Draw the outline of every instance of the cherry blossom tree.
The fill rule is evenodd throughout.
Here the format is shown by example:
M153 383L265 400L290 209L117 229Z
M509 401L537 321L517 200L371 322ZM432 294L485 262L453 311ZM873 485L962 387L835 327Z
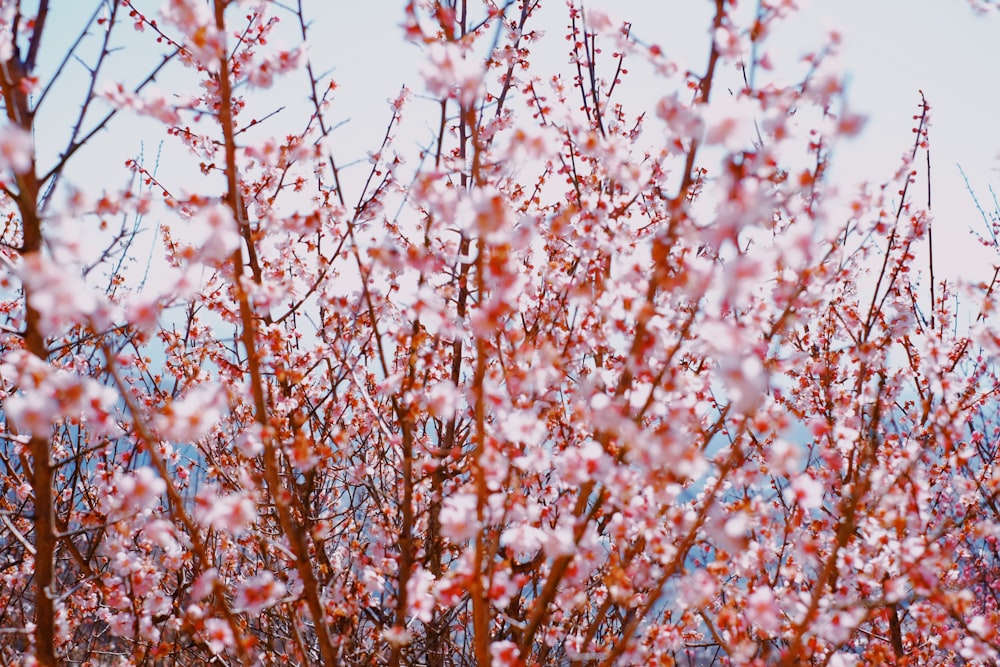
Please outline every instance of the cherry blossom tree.
M834 33L794 69L770 55L793 2L704 2L706 64L686 71L655 36L570 0L562 9L567 39L537 29L540 1L409 1L398 37L420 52L424 68L385 106L385 129L364 162L344 154L337 82L307 44L321 39L324 3L247 0L98 0L72 36L56 28L50 2L0 1L2 232L0 622L1 664L189 664L400 665L991 664L999 655L997 374L996 281L953 283L935 276L929 152L931 105L915 92L912 143L883 184L830 183L833 149L862 128L827 57L838 48ZM120 140L130 129L161 145L154 156ZM983 244L1000 253L996 216L984 215ZM113 154L117 175L88 173L88 161ZM553 62L538 54L555 42L570 56Z

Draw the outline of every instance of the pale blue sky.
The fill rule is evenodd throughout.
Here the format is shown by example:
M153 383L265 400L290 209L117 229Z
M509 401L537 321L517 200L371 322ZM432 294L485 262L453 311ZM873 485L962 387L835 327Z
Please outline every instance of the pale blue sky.
M932 108L931 142L933 193L938 264L941 270L964 273L978 263L995 261L968 239L967 228L981 222L956 165L961 164L980 197L988 198L987 186L1000 184L1000 121L1000 15L977 15L964 0L802 0L799 12L777 26L771 42L776 68L790 67L789 77L801 73L800 55L819 46L829 31L836 28L844 38L838 55L832 62L848 76L850 105L870 118L861 137L838 148L830 177L847 192L864 179L878 184L893 174L901 156L912 144L913 115L918 112L919 90L923 90ZM344 148L358 153L373 142L386 119L385 102L404 81L420 91L418 48L402 41L399 30L401 2L378 2L313 5L316 24L328 27L321 44L313 44L313 54L328 50L340 88L334 109L351 119L351 128L340 136ZM661 45L666 53L697 72L703 72L708 49L707 35L713 4L705 0L592 0L586 3L632 23L635 36ZM542 45L547 67L568 69L566 62L566 11L562 1L545 1L534 25L546 31L549 44ZM738 4L741 13L752 13L757 3L746 0Z
M996 260L968 243L967 229L980 221L956 166L961 164L979 194L988 199L987 186L1000 184L1000 125L996 117L1000 102L1000 16L977 16L964 0L802 0L800 12L774 30L772 60L792 78L802 73L797 58L820 45L829 29L838 29L844 38L836 66L848 74L850 106L870 116L862 136L838 148L830 177L847 191L863 179L880 182L892 174L913 139L910 131L922 88L933 108L932 145L935 227L940 240L938 262L943 270L967 272L972 267ZM388 102L405 82L417 94L423 91L419 71L423 58L420 49L402 36L403 0L351 2L344 0L307 0L306 7L313 20L310 49L318 71L329 70L339 86L329 119L346 122L332 137L341 164L361 159L377 147L389 116ZM704 70L712 3L707 0L589 0L587 7L598 7L633 24L633 33L643 41L659 43L669 57L699 73ZM132 117L120 120L72 173L74 181L86 190L121 186L126 179L120 165L144 143L147 156L155 152L163 127ZM547 36L535 49L543 69L571 74L567 64L566 9L560 0L546 0L533 25ZM436 121L436 102L415 98L398 137L400 151L427 140ZM281 134L281 122L299 130L307 112L300 88L290 84L272 89L263 100L271 105L284 104L288 109L262 132ZM91 3L73 3L53 12L48 55L59 51L59 41L72 39ZM132 81L139 75L138 63L152 64L155 53L149 46L150 35L123 37L126 57L118 57L113 71ZM161 165L166 182L190 183L192 191L212 189L185 158L185 154L168 147ZM636 63L621 93L641 104L657 97L656 82L644 81ZM76 110L76 95L64 94L72 102L50 101L47 111L58 126ZM158 80L161 91L182 85L187 73L178 70ZM294 41L297 26L286 20L280 40ZM65 91L80 91L80 77L72 74L64 80ZM746 0L738 4L740 13L751 14L757 3ZM163 2L137 0L137 5L154 12ZM40 151L53 150L50 137L37 137Z

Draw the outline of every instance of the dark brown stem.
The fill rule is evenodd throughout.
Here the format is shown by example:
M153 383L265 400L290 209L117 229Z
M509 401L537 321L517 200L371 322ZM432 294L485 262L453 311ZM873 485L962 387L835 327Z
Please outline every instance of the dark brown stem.
M152 464L165 484L165 489L172 513L183 525L190 539L195 559L195 569L197 573L203 572L211 565L201 528L185 508L185 502L164 459L158 448L158 441L144 420L139 406L131 394L131 389L122 378L118 370L115 355L110 348L104 345L103 350L108 368L108 372L118 389L129 412L132 416L132 428L140 443L144 446ZM236 650L242 664L248 666L253 662L237 618L229 606L224 584L217 578L213 584L214 604L229 626L234 638Z
M890 275L889 266L892 258L900 220L903 212L906 208L908 189L912 180L907 173L901 191L900 198L895 215L893 229L888 240L888 244L884 256L863 328L863 339L867 340L876 321L878 313L882 311L887 297L892 291L892 287L899 272L899 265ZM922 111L916 130L916 136L910 158L911 164L914 159L923 139L927 124L929 107L922 97ZM888 282L884 292L881 292L882 283L888 278ZM878 298L881 293L883 298Z
M486 341L480 336L476 337L476 362L473 388L475 399L475 449L472 462L473 475L477 500L477 519L480 527L475 539L473 578L470 587L473 609L473 623L475 639L475 651L478 664L489 666L491 658L489 651L489 606L488 593L484 590L483 582L489 575L485 570L491 569L491 563L486 563L484 558L486 525L484 525L485 511L488 500L488 492L482 461L485 454L485 407ZM484 270L486 246L485 241L481 238L477 240L476 272L477 291L481 296L485 290L485 281Z
M901 659L905 654L905 650L902 638L901 624L899 619L898 604L894 603L889 607L889 617L891 642L897 659Z
M242 284L243 266L242 250L238 248L232 255L233 281L238 300L242 327L240 338L246 351L255 411L255 419L262 429L264 474L270 496L274 501L282 531L288 539L295 558L296 570L303 583L303 595L312 618L323 665L339 665L339 659L330 637L326 616L319 594L319 585L312 567L306 535L293 516L288 495L281 480L279 459L269 422L269 413L257 343L256 319L247 293ZM232 87L228 60L223 47L220 58L219 83L219 122L225 138L227 187L226 202L241 229L247 224L239 190L232 108ZM216 27L223 35L226 31L225 0L214 0Z
M54 514L53 481L48 434L31 433L29 447L32 458L32 485L35 513L35 632L35 659L44 667L56 666L55 642L54 571L54 559L56 543ZM31 166L26 172L16 175L17 191L15 197L22 222L23 241L20 250L24 258L42 251L41 221L38 209L39 184L33 159ZM8 118L12 124L29 133L33 130L33 115L27 95L20 84L28 73L16 54L4 64L0 79ZM48 357L48 351L40 324L40 313L32 306L30 290L25 286L25 322L24 341L29 352L44 362ZM37 44L40 30L33 36L32 44Z

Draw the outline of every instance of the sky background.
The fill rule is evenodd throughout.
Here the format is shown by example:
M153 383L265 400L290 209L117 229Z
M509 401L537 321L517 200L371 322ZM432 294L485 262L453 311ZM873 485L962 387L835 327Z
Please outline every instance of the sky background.
M968 230L983 223L958 169L960 164L987 210L991 210L990 186L1000 187L1000 15L977 15L965 0L800 0L798 13L778 24L767 43L777 70L769 75L797 81L805 70L800 56L823 45L831 29L841 32L842 44L832 64L847 75L849 105L869 118L862 135L837 147L828 179L848 194L863 181L881 184L895 172L902 154L912 148L914 119L922 89L932 107L931 144L936 263L940 276L984 277L998 258L973 242ZM415 93L396 141L402 152L433 137L439 108L436 101L424 96L420 69L425 59L420 47L403 39L403 0L303 0L311 23L310 53L318 72L328 72L339 84L328 118L340 124L331 141L348 180L367 175L367 154L378 147L390 116L388 103L406 83ZM200 175L185 153L163 137L163 125L123 115L84 154L70 174L77 187L89 193L125 186L124 158L144 152L148 166L162 146L158 170L164 181L204 193L222 191ZM659 44L667 56L699 75L704 72L709 44L708 30L714 5L710 0L587 0L584 7L597 8L632 24L632 34L643 42ZM35 139L41 154L57 154L76 113L85 81L80 62L71 61L39 119L38 127L63 128ZM566 5L559 0L545 0L530 26L546 35L532 50L540 70L569 75ZM125 25L106 81L137 82L158 59L149 34L136 35ZM95 6L91 2L63 3L50 16L50 28L43 50L42 67L54 68ZM298 131L309 112L300 81L291 81L260 94L265 107L286 107L262 132L282 135L281 122ZM636 114L664 94L634 60L619 93ZM177 67L158 78L156 86L169 95L190 85L189 73ZM297 27L287 16L275 40L295 43ZM136 0L135 5L155 16L161 0ZM737 15L752 16L757 2L740 0ZM99 41L86 38L81 56L95 51ZM90 110L90 119L107 109L99 102ZM736 71L722 72L719 81L736 80Z
M777 25L769 43L778 70L784 67L801 75L800 56L819 47L832 29L840 32L843 42L831 63L847 75L849 104L869 118L862 135L837 147L829 178L847 193L863 181L881 184L896 171L903 153L912 148L914 120L923 90L932 108L931 143L933 206L937 266L940 273L968 275L988 271L997 258L971 239L970 226L982 230L982 220L959 172L959 164L989 212L989 186L1000 186L1000 15L975 13L965 0L799 0L800 11ZM339 89L336 103L352 129L344 147L351 151L353 142L370 145L384 127L385 103L406 80L419 92L420 50L401 40L399 3L378 0L364 3L331 2L312 15L331 30L311 52L329 49ZM585 4L632 23L633 35L645 42L658 43L667 55L698 73L704 72L708 49L708 29L714 4L707 0L588 0ZM546 32L546 45L538 50L555 68L567 66L566 6L558 0L545 0L533 25ZM740 0L737 11L744 16L753 13L757 2ZM325 21L323 14L349 16L349 20ZM641 88L644 82L628 81Z

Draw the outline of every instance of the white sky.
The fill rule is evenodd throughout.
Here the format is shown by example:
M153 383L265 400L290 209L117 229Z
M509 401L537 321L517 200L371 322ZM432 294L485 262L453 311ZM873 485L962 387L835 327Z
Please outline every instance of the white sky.
M837 29L844 38L835 65L848 76L849 101L853 109L864 113L870 118L861 137L838 147L830 177L846 192L865 179L879 184L894 173L901 155L912 146L913 115L918 112L919 90L923 90L932 108L931 147L936 256L939 272L966 273L982 262L987 269L995 259L972 242L967 231L971 225L981 230L981 221L956 165L961 165L985 207L989 200L988 185L1000 185L1000 16L976 14L964 0L799 0L800 12L778 25L772 37L772 59L778 67L795 67L801 55L818 47L830 30ZM336 98L342 114L351 117L351 138L372 144L386 119L384 102L405 80L419 93L419 51L400 38L401 2L350 3L351 10L331 1L325 14L351 13L352 20L325 20L315 13L316 21L332 29L322 47L349 57L335 58L334 75L341 87ZM585 4L631 22L637 38L660 44L666 53L699 74L704 71L708 48L708 27L714 3L704 0L590 0ZM566 64L566 10L560 0L546 0L534 25L547 31L553 68ZM739 11L752 14L757 2L740 0ZM368 131L367 119L377 119Z
M863 180L880 183L894 172L901 156L912 144L911 128L922 88L932 107L931 141L938 273L966 274L999 260L970 242L968 228L982 224L956 165L961 164L985 206L989 203L988 185L1000 185L1000 121L1000 15L978 16L964 0L799 0L800 13L778 25L770 41L773 61L792 78L802 72L799 56L822 45L829 30L837 28L844 38L836 66L848 75L850 107L870 117L862 137L838 147L829 177L848 193ZM424 59L418 47L405 41L402 34L403 0L306 0L307 11L313 20L310 51L318 71L329 70L339 87L329 117L334 122L346 121L333 136L340 164L363 159L378 146L390 115L387 102L405 82L418 95L423 91L419 70ZM714 3L707 0L590 0L585 4L632 22L634 35L646 42L659 44L668 56L697 73L703 73L708 50L708 28ZM92 192L124 185L123 156L135 156L142 142L147 156L154 154L163 132L162 126L132 118L121 120L86 153L85 169L71 172L78 187ZM566 10L562 0L545 0L533 26L547 35L535 50L544 69L571 74L567 59ZM74 37L92 4L63 5L50 16L49 60ZM436 102L415 98L408 109L407 135L398 136L400 151L427 141L437 116ZM169 142L161 168L165 182L190 184L191 189L205 193L213 189L181 153L170 153ZM288 127L300 129L308 111L301 87L278 87L267 92L270 105L285 104ZM135 68L127 78L134 80L143 69L134 64L154 57L148 34L128 38L126 55L118 64ZM634 68L621 94L657 99L657 89ZM68 106L50 102L48 112L57 125L76 111L77 95L67 94ZM159 88L166 91L185 74L181 71L158 79ZM752 15L756 1L740 0L739 13ZM55 150L49 137L35 137L41 151ZM153 13L162 1L135 2ZM64 82L80 90L71 73ZM260 130L282 134L280 126Z

